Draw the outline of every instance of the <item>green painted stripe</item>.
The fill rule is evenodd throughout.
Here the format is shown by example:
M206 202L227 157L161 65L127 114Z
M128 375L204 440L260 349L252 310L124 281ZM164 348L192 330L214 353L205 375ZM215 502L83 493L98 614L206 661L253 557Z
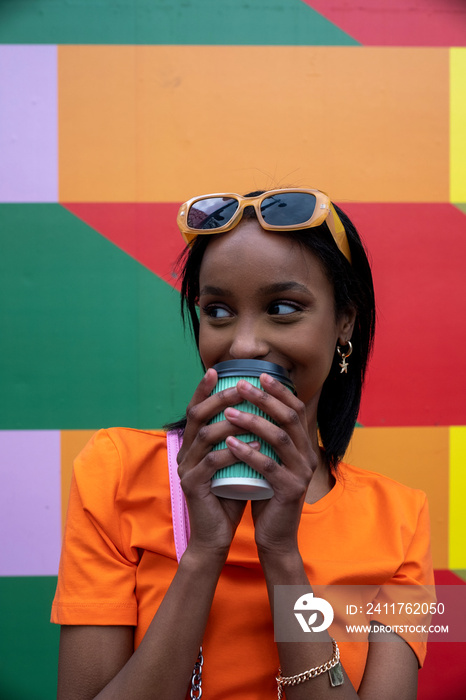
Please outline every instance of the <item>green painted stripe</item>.
M1 666L0 681L0 697L6 700L49 700L56 697L56 688L59 628L49 623L51 606L56 585L56 577L1 577L0 582L0 616L1 620L0 651Z
M145 428L158 427L181 416L202 373L196 352L179 319L179 293L58 204L0 204L2 227L2 254L0 258L0 385L3 391L0 406L0 429L84 429L115 425Z
M300 0L257 0L242 2L235 0L140 0L98 0L3 0L0 4L0 43L97 44L119 44L258 45L359 45L355 40Z
M459 209L464 213L466 214L466 203L455 203L454 206L455 206Z

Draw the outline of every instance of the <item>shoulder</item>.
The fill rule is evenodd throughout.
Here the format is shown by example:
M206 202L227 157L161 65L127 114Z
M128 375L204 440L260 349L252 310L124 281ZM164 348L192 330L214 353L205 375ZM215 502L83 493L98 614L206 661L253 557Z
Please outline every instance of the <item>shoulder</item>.
M117 456L122 460L129 455L134 459L143 457L150 453L155 453L166 448L166 432L161 430L142 430L118 427L98 430L79 454L76 460L76 464L87 463L98 463L104 458L113 458Z
M118 454L121 461L125 463L128 459L133 463L155 458L162 453L166 453L166 435L165 431L159 430L143 430L118 427L120 428L111 428L99 431L96 436L96 442L103 441L108 441L113 447Z
M139 484L143 486L153 483L157 474L164 480L166 475L166 433L161 430L139 430L128 428L99 429L76 458L74 464L74 474L79 491L88 497L102 497L105 492L106 498L115 498Z
M359 534L359 538L373 554L385 563L383 568L387 575L386 582L390 580L394 582L432 584L433 580L432 561L430 547L430 521L426 494L422 490L411 488L377 472L342 464L340 478L344 482L344 514L350 514L352 524Z
M345 463L341 463L338 470L337 479L342 481L346 498L351 504L352 510L356 507L361 509L361 515L367 516L372 513L373 518L379 520L382 516L387 528L395 525L401 527L407 526L410 531L416 530L422 514L428 519L428 508L426 495L422 490L409 487L377 472L356 467Z
M422 490L409 487L389 477L371 470L364 469L345 463L340 463L336 479L340 479L344 482L345 488L351 491L358 491L369 492L378 499L387 501L388 502L393 500L409 505L418 506L423 504L426 500L426 495Z
M98 430L89 441L80 454L88 454L92 450L96 451L108 448L112 445L117 449L126 449L124 448L138 449L144 446L153 446L158 443L164 443L166 440L166 432L162 430L144 430L122 427L113 427Z

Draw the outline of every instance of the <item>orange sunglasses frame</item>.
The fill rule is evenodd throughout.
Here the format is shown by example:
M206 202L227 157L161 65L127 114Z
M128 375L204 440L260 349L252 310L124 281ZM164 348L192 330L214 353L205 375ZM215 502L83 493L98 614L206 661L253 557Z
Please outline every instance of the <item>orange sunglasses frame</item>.
M286 231L301 230L318 226L325 221L337 246L351 264L351 254L345 229L328 195L318 189L298 188L281 188L267 191L257 196L247 197L233 193L215 193L195 197L182 204L179 210L177 218L177 224L184 240L189 246L200 235L210 235L231 231L241 220L244 209L248 206L253 206L259 223L264 230L275 231ZM285 226L276 226L268 224L263 218L260 207L263 201L267 198L284 193L299 193L312 194L316 199L316 205L310 219L302 223ZM238 203L238 208L227 223L214 229L198 229L190 227L187 222L190 209L197 202L213 198L235 199Z

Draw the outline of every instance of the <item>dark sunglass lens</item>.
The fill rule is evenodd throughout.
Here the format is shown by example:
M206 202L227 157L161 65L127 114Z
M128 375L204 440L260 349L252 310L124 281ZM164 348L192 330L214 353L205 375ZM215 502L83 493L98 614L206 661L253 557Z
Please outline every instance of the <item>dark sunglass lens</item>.
M226 198L215 197L200 200L191 206L189 210L187 220L188 226L194 229L214 229L219 228L229 222L237 210L239 204L237 200L230 198Z
M312 217L316 203L316 197L308 193L285 193L275 194L263 200L261 207L261 213L266 223L275 226L286 226L303 224Z

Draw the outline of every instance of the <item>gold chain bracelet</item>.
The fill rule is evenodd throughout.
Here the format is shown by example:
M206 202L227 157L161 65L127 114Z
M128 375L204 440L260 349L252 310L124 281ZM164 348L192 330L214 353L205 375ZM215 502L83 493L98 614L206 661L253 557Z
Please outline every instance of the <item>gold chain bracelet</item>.
M279 675L276 677L278 693L277 700L282 700L283 694L283 687L297 685L316 677L326 672L330 671L339 665L340 661L340 652L336 640L332 638L333 652L332 658L323 664L296 675L285 677L281 675L281 668L279 668ZM341 670L334 680L331 674L331 685L341 685L343 682L343 675Z

